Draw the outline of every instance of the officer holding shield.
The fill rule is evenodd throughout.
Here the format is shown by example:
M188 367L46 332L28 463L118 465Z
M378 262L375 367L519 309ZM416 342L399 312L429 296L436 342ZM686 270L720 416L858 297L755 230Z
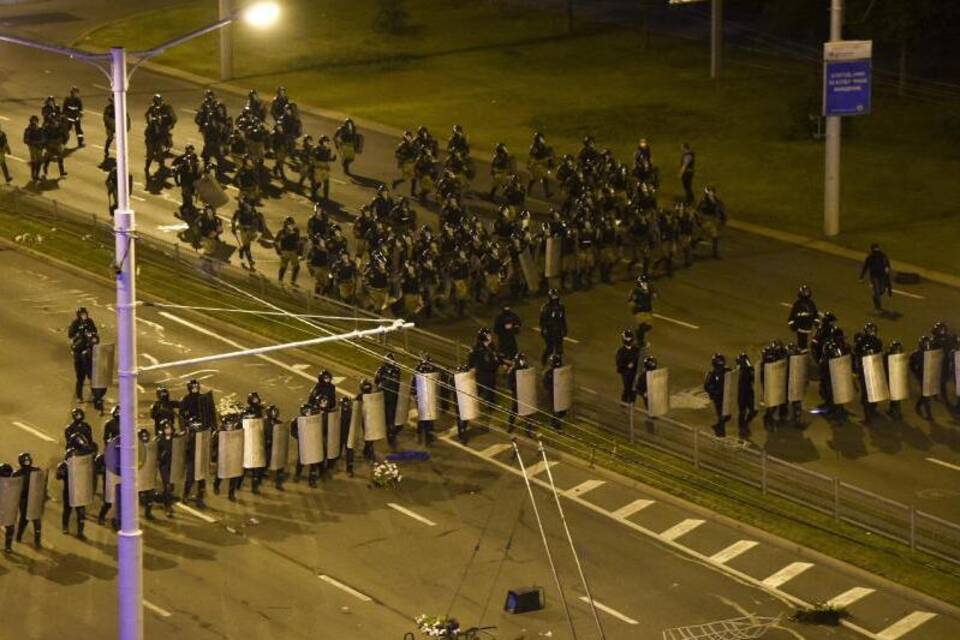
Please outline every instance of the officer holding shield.
M422 436L424 443L429 446L434 441L433 430L438 411L438 388L437 380L439 376L439 370L433 363L430 355L424 355L421 361L416 367L414 378L411 382L411 397L416 398L418 409L418 437Z
M713 427L714 433L717 437L725 437L726 433L725 425L731 416L725 416L723 409L724 387L726 380L726 375L730 370L726 365L725 355L716 352L711 359L711 368L706 374L704 384L704 390L713 403L717 417L717 421Z
M565 417L567 413L566 409L560 410L557 409L558 399L555 395L555 386L554 382L557 370L563 367L562 354L556 353L550 357L549 367L543 374L543 384L551 409L551 426L559 432L563 431L562 421Z
M500 365L500 359L494 345L492 334L488 329L483 328L478 331L475 344L468 357L467 367L475 370L479 397L486 402L495 403L496 375Z
M915 406L915 410L917 414L929 421L933 420L930 398L936 396L935 392L931 395L926 395L923 388L925 376L931 375L926 370L928 365L924 353L935 351L933 341L930 336L923 335L918 341L918 348L910 355L909 362L909 367L911 372L915 377L921 387L921 392Z
M865 356L883 353L883 342L878 336L878 329L876 324L868 321L864 326L862 331L855 334L853 348L854 357L853 361L854 371L858 378L865 421L869 423L876 414L876 403L869 401L864 359Z
M82 504L73 505L70 484L91 481L91 493L92 491L92 466L90 477L86 476L78 471L76 477L72 477L70 459L96 455L97 446L82 433L76 433L68 440L65 458L56 468L56 477L63 482L62 495L63 510L62 515L62 527L64 535L69 533L69 524L72 513L76 510L77 520L77 539L86 540L84 529L86 513L86 505L89 501L80 487L75 487L74 491Z
M19 516L16 533L16 541L20 543L26 529L28 521L32 523L34 536L34 547L38 549L42 547L41 538L41 519L43 502L45 498L45 480L42 475L38 476L33 474L43 474L41 470L33 465L32 455L28 452L23 452L18 457L19 468L13 472L13 477L23 477L19 502ZM32 483L31 478L42 478L44 482L38 483ZM36 510L30 507L37 505ZM7 535L11 535L12 529Z
M174 423L170 418L163 418L160 423L161 433L156 436L157 456L157 465L161 482L160 500L164 507L165 513L168 518L174 518L173 508L171 468L173 456Z
M637 279L633 290L628 300L636 325L636 340L640 348L645 348L647 344L645 339L646 333L652 329L653 305L653 300L656 294L650 285L646 276L640 275Z
M541 307L540 316L540 332L545 344L545 348L541 361L545 364L549 358L555 355L563 355L563 340L567 333L567 327L565 307L561 302L558 289L550 289L548 293L548 301Z
M738 370L737 403L738 407L738 433L740 438L745 440L750 437L750 431L749 424L757 414L755 406L755 368L746 352L741 352L738 356L736 361Z
M324 368L318 376L317 381L311 391L309 396L308 403L313 406L319 406L320 399L324 397L326 407L336 407L336 387L333 381L333 377L330 371Z
M385 413L388 429L388 441L390 446L394 447L396 443L396 438L399 427L395 425L400 386L401 371L392 352L385 355L385 359L374 375L374 382L383 394Z

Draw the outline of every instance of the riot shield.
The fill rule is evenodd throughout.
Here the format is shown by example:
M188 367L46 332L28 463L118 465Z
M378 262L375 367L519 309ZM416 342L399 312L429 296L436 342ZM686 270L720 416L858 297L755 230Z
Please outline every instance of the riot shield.
M431 421L438 419L438 386L439 372L433 372L431 373L416 373L416 385L418 416L418 420L423 421Z
M205 204L209 205L215 209L225 206L229 203L229 197L214 176L208 173L202 176L197 184L196 191L198 199Z
M324 459L323 440L323 416L319 415L298 416L298 439L300 463L304 465L322 463Z
M186 457L187 433L179 433L173 437L171 444L170 483L181 490L184 485L186 473Z
M739 368L725 372L723 385L722 408L722 414L724 417L736 415L738 408Z
M270 456L268 468L272 471L282 470L286 467L289 454L290 434L290 424L284 420L273 424L273 429Z
M868 401L874 403L887 400L890 396L887 382L887 378L882 354L870 354L862 358L863 377Z
M193 457L194 479L198 481L207 479L211 460L211 442L212 432L208 428L194 433L194 455Z
M955 391L958 396L960 396L960 349L954 352L954 358L955 380Z
M93 454L70 456L66 461L67 468L68 498L69 506L74 508L88 505L93 502L95 477L94 473Z
M905 353L897 353L887 355L889 399L892 401L901 401L909 398L909 355Z
M348 449L355 449L362 440L362 420L361 411L358 400L352 402L351 412L346 445Z
M120 483L120 476L107 469L105 473L105 478L103 502L107 504L114 505L116 497L116 490Z
M29 481L26 511L26 520L38 520L42 519L43 512L46 498L47 476L47 470L40 470L31 472Z
M244 434L243 430L222 430L217 433L218 445L217 477L221 479L237 478L243 475Z
M516 384L517 388L516 392L518 409L517 412L519 416L528 416L537 412L537 377L536 370L530 366L530 368L520 369L516 371Z
M15 477L0 477L0 527L11 527L16 525L18 518L19 504L23 482L23 476Z
M804 398L808 381L808 354L795 354L788 357L788 371L787 400L790 402L802 402Z
M378 441L386 438L386 431L385 408L383 394L380 390L372 393L363 394L361 403L363 415L364 429L364 437L365 441Z
M531 249L527 248L520 252L518 258L522 274L527 285L531 292L535 292L539 290L541 279L530 250Z
M92 354L91 383L91 388L96 389L104 389L109 388L113 380L115 344L101 344L93 345Z
M840 405L848 403L854 400L855 396L853 383L852 364L852 359L850 354L846 354L841 356L833 358L829 360L829 372L834 404Z
M156 489L156 479L158 467L157 448L157 442L152 439L145 443L138 441L138 454L137 491L148 491Z
M766 362L762 363L763 369L763 390L764 404L768 407L776 407L785 404L787 400L786 388L787 386L787 359L782 359L771 362Z
M572 365L565 365L554 369L552 382L553 388L553 412L568 411L572 405L573 395L573 372Z
M923 370L922 387L921 392L923 397L931 397L935 396L939 393L942 376L943 351L940 349L923 352Z
M454 373L454 383L456 391L459 419L468 421L477 419L480 415L477 391L476 375L474 370L470 370L464 372Z
M243 469L257 469L265 467L267 463L265 445L264 423L262 418L243 418L242 422L243 438Z
M550 278L560 277L561 271L561 242L560 238L551 236L546 239L545 243L546 247L545 256L545 277Z
M761 403L763 393L762 378L763 369L762 363L754 368L754 390L755 388L753 407L754 411L759 410Z
M647 392L647 412L650 417L659 417L667 414L669 410L669 372L667 368L661 368L646 372Z
M336 409L324 414L324 420L325 446L324 455L326 460L336 460L340 457L341 443L340 410Z
M401 427L405 426L409 417L410 399L410 380L402 373L398 379L398 386L397 399L395 411L393 416L387 416L388 420L392 421L393 426L397 427Z

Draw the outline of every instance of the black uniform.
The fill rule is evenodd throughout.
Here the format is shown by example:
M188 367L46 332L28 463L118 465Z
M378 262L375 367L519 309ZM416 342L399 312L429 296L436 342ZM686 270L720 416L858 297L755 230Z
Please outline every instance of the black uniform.
M483 344L478 342L468 356L467 366L475 370L478 392L481 399L487 402L495 403L496 376L500 361L496 351L492 344Z
M563 353L563 340L567 333L566 313L563 304L558 300L548 300L541 308L540 315L540 331L546 347L540 361L545 364L550 356Z
M393 360L387 360L378 369L374 377L374 382L383 394L387 424L388 441L391 447L395 445L397 433L401 427L396 426L397 418L396 414L399 394L401 370ZM399 416L402 420L405 416Z
M511 359L518 353L518 345L516 336L520 333L522 326L522 321L519 315L510 308L504 308L494 321L493 331L497 339L497 346L498 350L503 357Z
M82 127L83 104L81 98L77 95L71 95L64 99L62 108L64 117L66 122L66 136L73 129L76 133L78 141L78 147L84 147L84 133Z
M19 501L19 512L18 521L16 529L16 541L20 543L27 526L27 509L30 480L32 473L40 472L40 469L29 464L25 465L21 461L21 466L13 472L12 477L22 477L23 479ZM37 548L41 547L41 536L42 524L40 519L32 520L34 536L34 546ZM13 527L9 527L6 532L6 545L9 549L11 541L10 538L13 534Z
M787 323L789 328L796 333L796 341L797 345L802 351L808 347L810 335L813 331L818 312L816 305L811 297L801 297L796 299L791 308Z
M883 344L879 337L865 333L858 333L854 336L853 353L853 368L858 378L861 395L861 401L864 411L865 420L869 422L876 413L876 403L869 403L863 361L864 356L883 353Z
M891 267L889 257L876 245L865 258L859 277L861 281L868 273L871 281L873 303L876 310L882 311L881 299L884 293L892 296Z
M729 419L729 416L723 416L723 399L726 373L730 371L728 367L718 364L706 373L704 384L704 390L712 401L716 413L717 421L713 426L714 432L717 437L725 437L726 433L726 423Z
M636 400L637 395L636 386L636 379L639 367L641 351L639 347L634 343L621 345L616 354L616 367L622 381L622 387L621 402L633 404Z

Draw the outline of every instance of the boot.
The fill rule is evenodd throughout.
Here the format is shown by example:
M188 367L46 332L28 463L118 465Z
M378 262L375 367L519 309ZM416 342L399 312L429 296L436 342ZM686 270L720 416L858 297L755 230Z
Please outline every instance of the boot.
M86 541L87 539L84 533L84 526L85 524L83 520L78 520L78 526L77 539L82 541Z
M712 254L715 259L720 259L719 252L719 239L713 239L712 244Z

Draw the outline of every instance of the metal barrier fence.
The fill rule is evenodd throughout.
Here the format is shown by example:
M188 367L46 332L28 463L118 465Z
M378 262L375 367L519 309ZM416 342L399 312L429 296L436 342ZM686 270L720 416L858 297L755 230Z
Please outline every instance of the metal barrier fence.
M575 440L627 464L658 465L643 454L651 449L758 490L762 496L775 496L833 517L834 521L847 523L960 565L960 525L920 511L915 508L770 455L764 451L733 444L713 436L709 431L668 418L650 419L637 406L629 407L584 387L575 388L574 409L566 419L573 427L562 435L547 431L544 438L560 445ZM138 239L139 261L172 263L179 277L201 281L237 298L237 307L251 306L241 289L290 311L325 316L300 325L280 315L276 322L312 334L318 329L340 332L349 331L378 316L359 307L336 300L313 296L311 291L283 289L273 281L231 265L205 260L187 245L144 235ZM471 347L417 327L376 339L369 338L354 342L365 362L359 370L370 377L386 350L394 350L408 363L415 363L420 354L429 353L437 365L451 371L466 360ZM54 222L59 232L69 232L113 246L111 220L105 216L89 215L61 203L17 190L0 194L0 206L17 215ZM501 392L486 417L493 427L507 426L509 398ZM690 468L659 466L656 470L689 480ZM448 403L444 412L455 416L454 403ZM550 415L540 412L541 423Z

